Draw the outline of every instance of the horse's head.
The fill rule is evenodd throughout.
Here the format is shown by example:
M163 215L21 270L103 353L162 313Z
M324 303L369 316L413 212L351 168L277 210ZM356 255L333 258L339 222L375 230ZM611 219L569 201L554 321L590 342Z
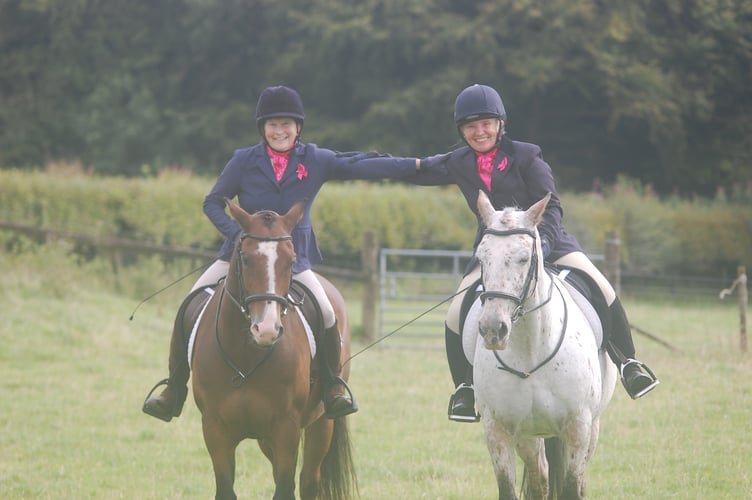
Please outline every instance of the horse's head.
M507 347L513 323L525 313L525 304L534 294L539 274L543 268L543 259L537 229L551 195L550 192L526 211L510 208L499 211L495 210L485 193L480 190L477 205L481 220L485 227L484 234L476 250L476 255L481 265L484 290L480 298L483 304L479 320L479 331L488 349L501 350Z
M249 324L250 339L258 346L265 347L273 345L284 331L281 319L286 314L288 307L287 296L292 278L292 267L295 261L295 253L291 234L293 229L302 217L305 205L304 201L296 203L284 216L271 211L261 211L254 214L249 214L236 204L227 199L227 204L233 217L240 225L242 230L232 258L226 284L227 290L245 316Z

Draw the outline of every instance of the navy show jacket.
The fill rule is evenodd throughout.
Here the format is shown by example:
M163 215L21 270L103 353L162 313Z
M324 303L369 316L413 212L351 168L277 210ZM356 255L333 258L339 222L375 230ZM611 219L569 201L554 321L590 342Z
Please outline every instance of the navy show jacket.
M323 260L317 245L311 221L311 210L314 200L324 183L333 180L376 179L390 178L403 179L416 176L415 158L375 157L354 162L348 157L337 157L334 151L309 143L296 145L290 155L288 165L280 182L276 180L264 143L237 150L224 168L203 204L204 212L225 238L219 253L219 259L229 261L232 254L235 239L241 230L239 224L227 214L224 198L237 198L239 205L250 214L264 209L284 214L298 201L307 200L303 217L294 229L292 235L297 259L293 269L294 274L304 271Z
M547 260L552 262L569 253L583 250L574 236L565 231L562 224L563 212L557 192L551 167L543 160L541 148L534 144L513 140L504 135L494 161L490 193L477 171L476 155L470 147L464 146L452 151L446 165L450 174L445 176L433 173L424 173L406 181L420 185L457 185L465 198L469 208L476 216L478 228L473 246L475 248L480 241L484 228L478 213L477 202L479 189L485 191L497 211L510 206L526 210L533 204L543 198L549 192L553 193L538 227L541 237L549 241L551 252ZM505 163L504 169L499 168Z

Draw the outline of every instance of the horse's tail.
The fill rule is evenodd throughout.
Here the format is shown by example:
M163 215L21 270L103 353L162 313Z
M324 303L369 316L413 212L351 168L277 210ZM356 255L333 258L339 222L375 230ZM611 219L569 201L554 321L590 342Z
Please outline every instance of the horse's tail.
M358 485L354 464L346 417L341 417L334 420L334 426L332 439L329 451L325 457L321 467L320 497L324 500L348 500L359 496Z
M565 481L565 463L564 450L560 438L545 438L545 452L549 467L549 491L548 500L556 500L560 497Z
M564 462L562 441L558 438L548 438L544 440L545 446L545 453L549 468L549 489L548 500L556 500L560 498L564 482ZM524 466L520 494L522 500L535 498L535 494L530 489L527 466Z

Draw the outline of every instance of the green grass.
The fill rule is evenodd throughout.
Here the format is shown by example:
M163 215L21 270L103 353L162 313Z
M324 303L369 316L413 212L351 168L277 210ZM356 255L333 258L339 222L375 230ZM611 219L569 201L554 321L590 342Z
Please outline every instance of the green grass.
M79 267L62 256L66 248L58 247L60 255L0 255L0 314L0 498L140 498L149 499L213 497L214 479L201 434L199 412L190 399L181 417L168 425L141 413L140 406L150 386L166 375L166 358L173 312L189 283L179 285L144 304L131 322L127 319L140 298L179 275L182 269L162 269L157 262L148 262L113 281L107 277L107 263L94 262ZM629 296L624 300L633 323L682 348L677 354L637 334L638 353L662 378L658 390L638 401L631 401L619 387L602 421L600 444L588 470L588 497L598 499L752 499L751 447L752 355L739 352L738 315L734 300L687 303L647 302ZM361 496L365 499L492 499L498 496L480 425L455 424L446 419L446 405L451 385L443 351L398 349L388 340L363 352L352 361L352 383L362 410L349 418ZM271 498L273 490L270 466L253 441L245 441L238 449L236 490L242 498ZM356 290L347 292L354 312L359 309ZM443 333L435 332L440 346Z

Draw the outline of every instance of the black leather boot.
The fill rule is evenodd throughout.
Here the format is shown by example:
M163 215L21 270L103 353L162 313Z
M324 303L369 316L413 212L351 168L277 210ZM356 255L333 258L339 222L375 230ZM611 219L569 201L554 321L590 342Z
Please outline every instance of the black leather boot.
M448 419L459 422L477 422L481 420L475 410L474 393L472 374L472 366L466 359L462 346L461 336L455 333L445 325L445 341L447 357L453 381L456 388L450 399L448 407Z
M358 405L349 386L344 379L340 376L341 372L340 358L341 352L341 337L336 321L333 326L325 329L319 347L321 381L323 389L323 399L326 417L330 419L340 418L358 411Z
M610 356L619 369L622 383L626 391L632 399L636 399L648 393L658 385L659 381L647 365L635 359L635 350L628 319L620 301L617 297L610 307L612 330L608 348Z
M185 297L179 309L174 323L170 346L169 363L169 378L162 380L155 385L147 395L142 408L142 412L169 423L173 417L177 417L181 414L187 395L187 384L190 374L187 356L187 337L190 333L191 325L186 328L185 319L186 311L193 300L208 300L208 298L196 299L205 291L197 290ZM152 393L159 387L164 385L166 386L158 396L152 398Z

